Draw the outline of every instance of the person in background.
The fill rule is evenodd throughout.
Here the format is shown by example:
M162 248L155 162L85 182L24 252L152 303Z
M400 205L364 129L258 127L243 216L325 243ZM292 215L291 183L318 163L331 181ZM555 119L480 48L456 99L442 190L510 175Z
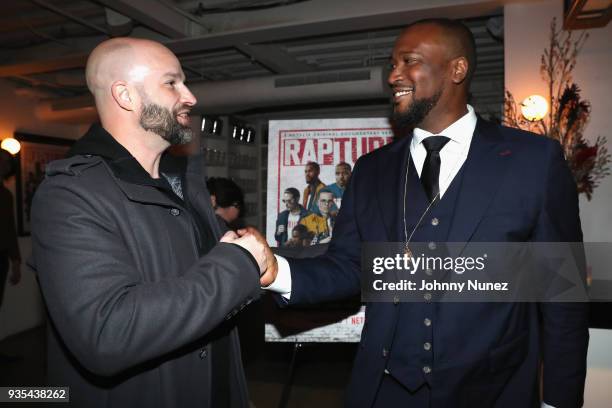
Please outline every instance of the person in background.
M244 194L242 190L233 180L226 178L218 178L212 177L207 180L206 184L211 197L212 205L217 215L222 219L229 229L235 230L244 227L245 205L244 198Z
M319 178L320 172L320 167L318 163L314 162L308 162L305 167L304 173L307 185L303 191L302 206L311 212L320 215L318 207L318 194L325 185Z
M5 284L10 271L10 276L9 280L12 285L18 284L21 279L21 260L15 224L13 197L12 193L6 188L4 183L14 172L14 161L12 156L6 150L0 149L0 223L2 226L0 229L0 309L2 306ZM17 357L0 354L0 364L5 363L9 363L20 359Z
M288 237L293 237L292 231L299 224L302 219L311 213L299 204L300 193L296 188L290 187L284 191L282 202L285 204L286 210L279 213L276 223L275 239L277 240L278 246L284 246L288 241Z

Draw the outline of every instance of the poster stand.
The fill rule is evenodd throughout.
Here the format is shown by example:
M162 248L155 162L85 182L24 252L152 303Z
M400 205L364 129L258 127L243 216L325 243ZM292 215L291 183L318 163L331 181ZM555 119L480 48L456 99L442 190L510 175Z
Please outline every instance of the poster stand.
M296 365L297 358L299 349L304 345L300 342L295 342L293 348L286 381L283 388L279 404L279 408L286 408L289 400L291 389L293 383L293 379L295 375Z

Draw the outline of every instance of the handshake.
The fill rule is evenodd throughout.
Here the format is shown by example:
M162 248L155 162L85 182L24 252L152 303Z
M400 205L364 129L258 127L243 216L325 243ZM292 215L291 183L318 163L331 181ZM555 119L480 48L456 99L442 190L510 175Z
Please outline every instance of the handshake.
M275 257L265 239L257 229L253 227L247 227L236 232L230 230L221 238L220 242L231 243L238 245L245 249L255 258L260 270L260 285L263 287L269 286L276 278L278 270L278 265Z

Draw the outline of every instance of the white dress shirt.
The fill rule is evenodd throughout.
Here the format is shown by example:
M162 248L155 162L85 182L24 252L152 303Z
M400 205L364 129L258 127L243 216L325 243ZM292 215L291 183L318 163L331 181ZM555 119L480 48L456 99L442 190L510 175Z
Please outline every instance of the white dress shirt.
M419 177L420 177L426 156L427 152L422 142L425 138L439 135L448 137L450 139L440 151L440 161L441 159L439 178L440 197L441 199L454 178L467 158L470 145L476 125L477 117L472 106L467 105L467 113L438 134L434 134L419 128L414 129L410 147L410 153Z

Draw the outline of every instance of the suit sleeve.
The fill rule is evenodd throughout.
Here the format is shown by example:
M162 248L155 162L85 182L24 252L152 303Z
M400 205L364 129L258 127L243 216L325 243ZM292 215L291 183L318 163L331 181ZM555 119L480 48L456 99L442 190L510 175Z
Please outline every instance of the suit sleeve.
M543 401L557 408L582 407L583 397L586 372L586 358L589 338L588 327L589 304L577 302L573 303L548 302L540 304L544 374L543 375L544 392ZM534 240L542 242L564 242L581 243L583 239L579 216L578 198L574 179L564 158L560 145L556 142L549 145L548 166L543 204L534 234ZM574 256L581 271L585 271L583 246L574 244Z
M236 244L219 243L206 255L200 258L181 276L171 276L161 281L149 282L143 281L136 267L134 258L117 233L116 221L95 208L92 199L70 186L47 181L37 190L32 216L33 256L40 284L50 316L63 341L71 352L84 367L95 374L110 376L141 363L163 356L201 338L259 294L259 275L253 262Z
M326 253L315 258L293 259L288 259L291 271L291 280L292 284L290 304L310 304L346 298L360 293L360 274L361 236L358 228L356 212L356 197L360 188L358 183L362 183L360 170L362 158L355 165L351 180L344 194L341 208L338 214L334 228L332 239Z

